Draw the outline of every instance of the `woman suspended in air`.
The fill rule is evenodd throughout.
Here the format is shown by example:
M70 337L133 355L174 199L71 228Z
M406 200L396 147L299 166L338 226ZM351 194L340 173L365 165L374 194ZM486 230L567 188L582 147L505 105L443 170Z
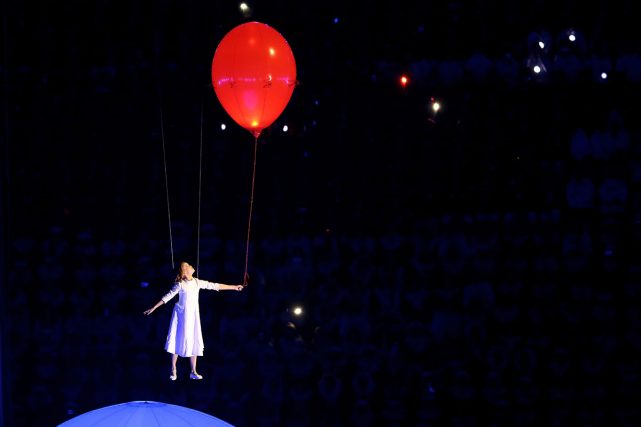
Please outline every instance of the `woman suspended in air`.
M172 354L171 361L171 372L170 379L174 382L177 378L176 364L178 357L189 357L191 364L190 379L200 380L204 378L196 372L197 357L203 355L204 346L201 328L198 298L200 289L216 290L231 290L242 291L244 285L228 285L201 280L193 276L195 270L188 262L180 262L174 285L169 292L165 295L151 308L145 311L144 315L149 315L160 306L167 303L178 293L179 299L174 306L165 346L165 350Z

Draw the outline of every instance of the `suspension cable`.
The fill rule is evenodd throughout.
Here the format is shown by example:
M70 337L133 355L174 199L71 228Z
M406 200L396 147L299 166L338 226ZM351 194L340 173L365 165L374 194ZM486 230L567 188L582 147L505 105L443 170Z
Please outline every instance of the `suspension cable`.
M201 108L200 139L199 162L199 175L198 198L198 208L197 231L197 244L196 267L196 274L198 278L199 264L200 240L201 206L202 182L202 162L203 140L203 121L204 99L201 103Z
M249 277L248 271L249 248L253 206L254 196L255 181L256 169L256 164L257 152L258 140L259 134L254 134L255 138L253 157L253 168L251 186L251 190L249 210L249 215L247 231L246 247L245 262L245 267L243 279L243 286L247 286Z
M161 99L160 110L160 117L161 133L162 147L163 157L164 171L165 183L166 195L167 209L168 221L169 235L171 256L171 260L172 270L175 269L174 259L173 242L171 223L170 204L169 198L168 179L167 165L164 132L164 124L162 104L162 100Z

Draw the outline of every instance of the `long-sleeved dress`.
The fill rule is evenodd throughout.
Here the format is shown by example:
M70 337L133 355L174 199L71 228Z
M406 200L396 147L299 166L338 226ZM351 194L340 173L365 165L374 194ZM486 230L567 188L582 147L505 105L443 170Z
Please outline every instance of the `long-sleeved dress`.
M195 279L182 281L174 284L173 288L161 298L165 304L177 294L179 295L179 299L174 306L171 319L165 347L166 352L178 355L182 357L199 356L203 356L204 345L201 328L198 297L200 289L219 290L219 284L193 278Z

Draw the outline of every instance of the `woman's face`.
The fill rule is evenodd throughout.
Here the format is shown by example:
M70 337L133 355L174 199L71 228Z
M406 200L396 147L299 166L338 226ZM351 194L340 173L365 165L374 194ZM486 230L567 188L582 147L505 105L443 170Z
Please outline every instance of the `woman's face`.
M195 269L188 263L184 262L181 266L181 271L183 276L191 276L195 271Z

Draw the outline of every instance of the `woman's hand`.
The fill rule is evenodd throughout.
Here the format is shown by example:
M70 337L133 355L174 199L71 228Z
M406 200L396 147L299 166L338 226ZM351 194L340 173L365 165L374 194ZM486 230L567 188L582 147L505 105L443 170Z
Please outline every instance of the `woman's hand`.
M160 301L151 308L145 311L144 312L145 315L149 315L156 309L162 305L165 304L164 300L161 299Z
M244 286L242 285L235 285L234 288L236 291L242 291L244 288Z

